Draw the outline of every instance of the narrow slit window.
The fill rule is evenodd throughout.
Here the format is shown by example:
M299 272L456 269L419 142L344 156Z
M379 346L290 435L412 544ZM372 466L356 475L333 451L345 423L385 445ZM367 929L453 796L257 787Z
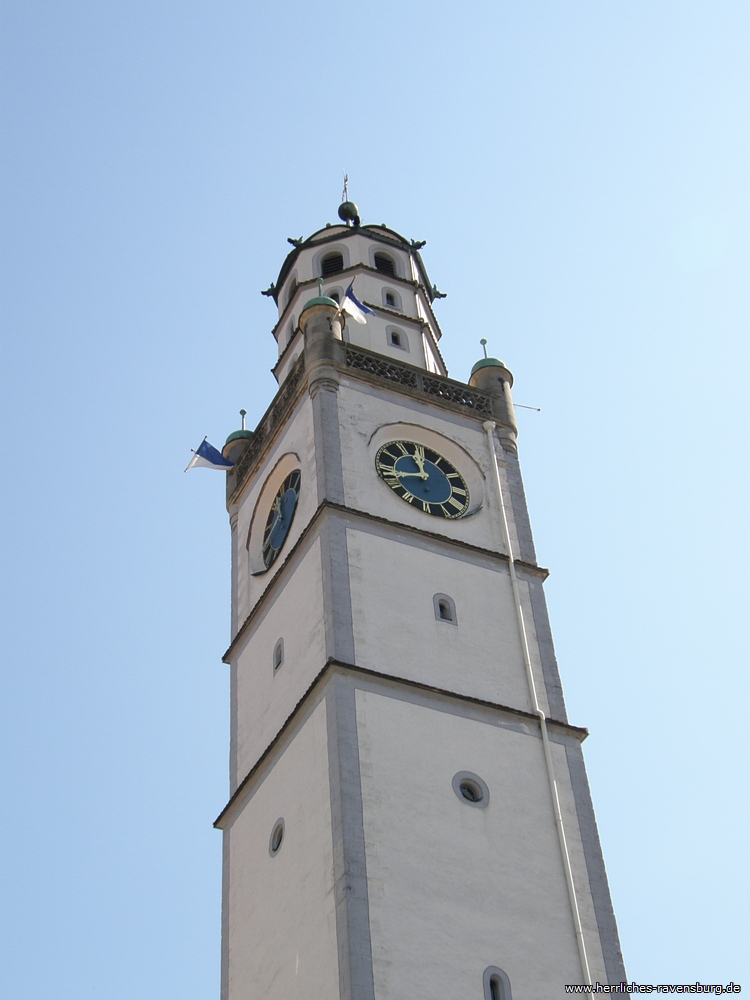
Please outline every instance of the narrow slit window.
M388 291L385 296L386 305L393 307L396 305L394 294Z
M284 643L283 638L280 638L275 645L273 656L273 671L275 674L284 662Z
M382 273L392 277L396 275L395 264L392 258L386 254L378 252L374 256L374 261L376 270Z
M272 857L276 856L281 848L284 839L285 829L285 823L283 818L279 818L274 825L269 840L269 852Z
M391 334L391 343L395 346L401 347L402 346L400 333L394 331Z
M321 264L322 277L327 277L333 275L342 271L344 266L343 255L338 252L332 252L323 257Z

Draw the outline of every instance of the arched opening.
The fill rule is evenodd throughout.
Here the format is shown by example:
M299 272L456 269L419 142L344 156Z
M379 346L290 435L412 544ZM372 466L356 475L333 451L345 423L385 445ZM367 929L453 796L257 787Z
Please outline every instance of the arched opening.
M290 282L286 300L287 306L291 302L295 295L298 287L296 277L293 277Z
M283 638L280 638L275 645L273 656L273 671L275 674L284 661L284 643Z
M433 598L433 602L435 617L439 621L457 625L456 605L452 598L448 595L444 594L435 594Z
M402 311L402 304L400 295L395 289L385 287L387 288L382 289L382 297L383 305L387 308L396 311Z
M343 255L339 252L331 252L323 257L321 261L321 273L324 278L331 276L342 271L344 266Z
M376 252L374 255L374 261L377 271L392 277L396 275L395 263L389 255L381 252Z
M488 967L483 974L484 1000L512 1000L510 981L506 973L501 969L497 967Z

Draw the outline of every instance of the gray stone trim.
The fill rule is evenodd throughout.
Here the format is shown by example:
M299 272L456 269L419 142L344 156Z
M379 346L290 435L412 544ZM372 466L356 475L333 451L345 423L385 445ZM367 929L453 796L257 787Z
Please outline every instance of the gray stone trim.
M317 381L312 373L310 379L310 393L312 400L315 459L318 493L318 505L327 500L337 503L344 503L343 478L337 392L337 387L329 378L322 378Z
M557 719L568 721L561 681L554 646L544 590L541 581L530 575L525 575L528 590L537 642L550 714Z
M608 984L617 984L627 980L614 911L612 904L599 836L581 747L569 741L566 745L566 754L591 893L604 960Z
M350 661L354 659L354 637L346 530L346 526L340 518L325 518L321 528L321 558L323 566L323 595L326 657Z
M527 503L517 454L504 449L502 456L504 466L506 471L507 483L518 545L520 561L536 564L536 555Z
M334 894L336 914L340 993L341 999L374 1000L374 987L362 798L355 698L355 688L349 678L334 674L326 692L326 714L327 720L333 851Z
M383 533L400 534L402 542L411 539L411 544L420 545L420 539L440 542L448 548L461 550L464 559L470 560L475 557L478 565L483 559L485 565L491 562L508 564L508 558L505 553L483 548L459 539L452 538L429 530L398 522L339 504L326 501L319 506L270 580L268 585L245 620L221 659L229 663L258 616L269 594L289 573L298 553L309 540L323 514L337 512L347 515L350 523L381 525L386 529ZM516 568L519 573L545 579L548 575L548 569L516 561Z
M266 765L280 745L285 745L301 716L305 717L317 703L323 683L332 673L345 673L359 677L358 687L381 692L387 690L390 696L455 714L458 705L462 716L501 725L541 738L538 717L533 713L363 667L331 659L322 668L303 694L273 739L244 777L215 821L214 826L222 830L230 821L230 812L254 790L254 783L262 779ZM549 718L547 722L551 740L564 743L571 739L580 743L589 735L587 729Z

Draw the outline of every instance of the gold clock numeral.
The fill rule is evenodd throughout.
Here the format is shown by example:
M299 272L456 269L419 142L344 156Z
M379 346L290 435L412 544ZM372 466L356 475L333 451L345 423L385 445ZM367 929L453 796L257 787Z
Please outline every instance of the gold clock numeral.
M385 482L400 498L425 513L450 519L459 518L466 510L469 503L469 491L461 475L451 463L436 451L415 442L405 441L392 441L380 449L375 459L376 471ZM450 494L445 501L431 501L424 498L424 493L445 494L446 479ZM406 488L404 480L411 483L418 491L416 495ZM400 462L403 457L411 458L411 463ZM418 487L414 484L416 479L420 481Z

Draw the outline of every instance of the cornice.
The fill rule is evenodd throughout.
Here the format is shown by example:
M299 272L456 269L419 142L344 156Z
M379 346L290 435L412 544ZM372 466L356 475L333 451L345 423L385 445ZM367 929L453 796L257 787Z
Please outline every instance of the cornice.
M318 507L274 574L237 632L222 658L223 662L228 663L246 637L266 602L269 595L282 584L293 561L314 532L319 522L327 511L333 511L357 520L385 526L442 544L450 548L472 553L495 562L508 565L509 559L505 553L483 547L433 531L401 522L342 504L324 500ZM514 564L519 572L545 580L549 575L549 569L515 559Z
M327 678L335 673L358 676L364 679L371 679L395 685L403 689L414 690L473 707L487 709L539 726L539 716L524 710L452 691L372 669L329 658L299 700L275 736L243 779L213 824L215 828L221 828L228 814L248 789L253 779L292 725L316 690ZM589 734L586 728L550 718L545 721L550 729L583 742Z

